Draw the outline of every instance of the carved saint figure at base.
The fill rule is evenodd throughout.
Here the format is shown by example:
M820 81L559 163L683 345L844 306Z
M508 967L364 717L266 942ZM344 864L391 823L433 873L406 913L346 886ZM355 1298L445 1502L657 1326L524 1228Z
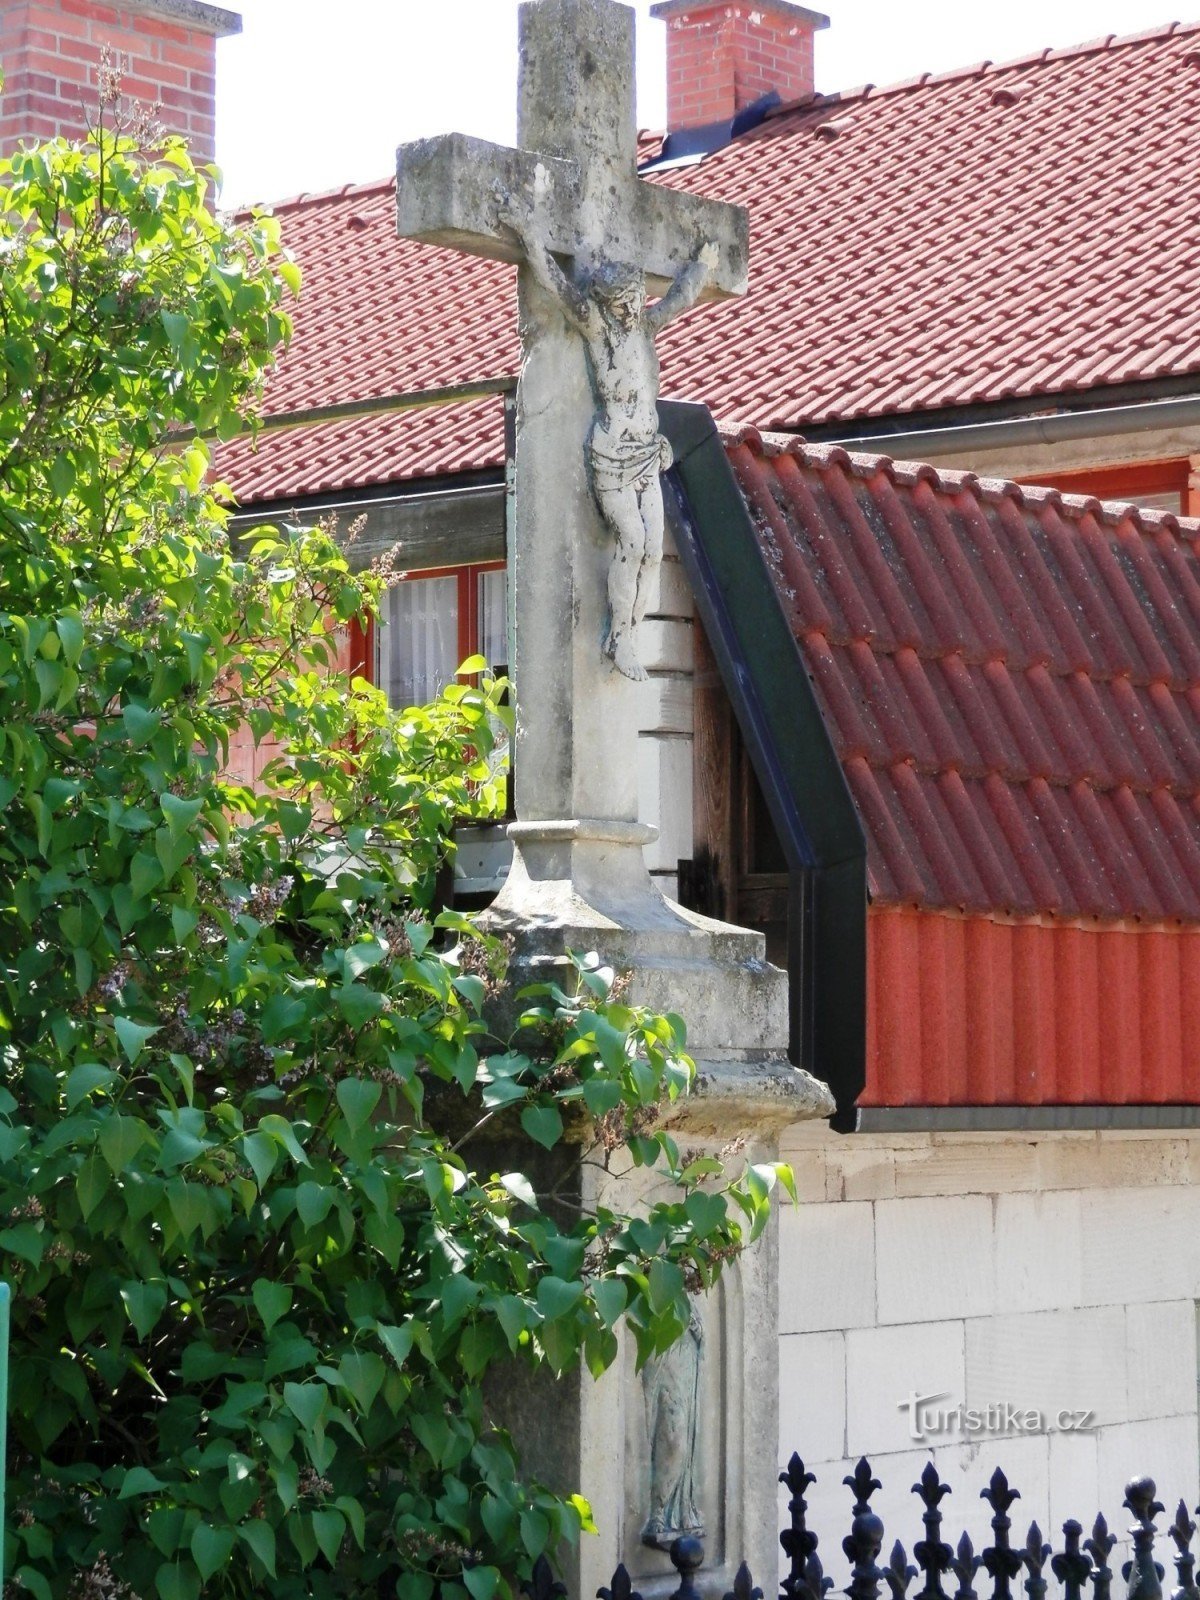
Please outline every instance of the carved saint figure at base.
M693 1304L687 1331L668 1351L647 1363L643 1377L650 1461L649 1513L642 1531L642 1543L667 1550L675 1538L685 1535L704 1537L704 1525L696 1503L697 1439L699 1415L700 1369L705 1335L697 1307Z
M664 516L660 476L672 462L670 444L658 430L657 409L659 366L654 342L656 333L696 302L718 261L717 246L708 243L678 272L667 294L648 308L644 273L636 268L607 262L576 280L565 273L533 229L506 213L502 220L517 235L535 280L556 302L569 323L584 341L597 408L586 446L592 493L616 545L608 576L609 618L604 650L624 676L638 681L648 676L637 657L634 635L646 609L652 578L662 559Z

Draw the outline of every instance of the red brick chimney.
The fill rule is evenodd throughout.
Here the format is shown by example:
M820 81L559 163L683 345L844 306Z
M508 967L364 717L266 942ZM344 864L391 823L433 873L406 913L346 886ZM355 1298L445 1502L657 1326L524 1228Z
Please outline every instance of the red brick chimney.
M731 123L736 115L774 91L784 103L814 94L813 36L817 30L828 26L828 17L787 0L661 0L651 7L651 15L667 22L668 132L673 133Z
M185 136L196 161L212 161L215 150L215 39L241 31L239 15L201 0L0 0L0 67L5 78L0 97L0 153L9 153L21 140L33 142L59 134L82 136L98 109L98 74L102 48L108 45L115 66L123 72L123 96L148 106L159 105L158 119L167 131Z

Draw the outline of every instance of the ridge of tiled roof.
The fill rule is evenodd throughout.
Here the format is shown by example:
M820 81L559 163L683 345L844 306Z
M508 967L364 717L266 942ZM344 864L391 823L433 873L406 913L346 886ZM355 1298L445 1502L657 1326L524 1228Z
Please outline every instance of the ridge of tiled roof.
M869 82L846 89L785 102L768 110L764 121L776 121L794 112L828 108L864 100L909 92L960 80L982 78L1039 66L1058 60L1091 55L1159 39L1200 32L1200 20L1191 23L1171 22L1129 34L1107 34L1071 46L1047 47L998 62L988 59L938 72L926 72L882 85Z
M661 339L663 392L780 429L934 411L1092 391L1101 405L1110 386L1200 374L1200 315L1190 265L1200 254L1200 217L1183 200L1200 182L1200 25L1193 22L955 70L888 87L814 98L786 109L696 165L664 170L655 181L751 208L751 289L747 297L696 308ZM395 239L391 179L281 202L285 240L305 273L294 342L267 387L267 410L294 411L335 401L452 387L472 378L512 375L518 362L513 268ZM219 470L247 502L497 467L503 450L499 404L479 401L470 417L456 411L449 437L436 410L296 430L222 448ZM997 95L1024 82L1036 85L1027 95Z
M246 216L256 209L278 213L350 198L354 196L394 191L395 177L389 177L339 185L316 191L304 191L277 199L249 202L234 209L237 216Z
M1200 924L1200 520L1067 494L731 426L721 430L724 442L867 831L871 889L881 904L1021 916Z

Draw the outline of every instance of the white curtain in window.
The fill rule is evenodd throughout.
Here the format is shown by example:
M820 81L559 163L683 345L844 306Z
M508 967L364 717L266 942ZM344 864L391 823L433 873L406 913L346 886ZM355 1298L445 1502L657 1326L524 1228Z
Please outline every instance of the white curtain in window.
M377 633L377 683L386 691L390 705L399 709L429 703L452 680L458 664L458 579L454 576L404 580L389 591Z
M507 632L506 573L504 569L480 571L477 576L478 581L479 651L491 667L510 665Z

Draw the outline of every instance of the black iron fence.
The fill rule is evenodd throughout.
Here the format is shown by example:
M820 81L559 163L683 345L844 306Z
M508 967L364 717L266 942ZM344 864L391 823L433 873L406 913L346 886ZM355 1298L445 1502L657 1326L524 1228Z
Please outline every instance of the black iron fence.
M1108 1562L1119 1541L1102 1514L1097 1516L1087 1537L1081 1523L1070 1519L1062 1525L1062 1546L1056 1552L1034 1520L1022 1542L1014 1543L1011 1507L1020 1496L999 1468L979 1495L991 1507L991 1542L978 1551L965 1531L953 1546L944 1537L942 1502L951 1491L930 1461L912 1491L922 1505L923 1536L912 1545L911 1555L898 1539L881 1565L885 1536L884 1522L871 1508L871 1498L882 1486L865 1457L843 1481L853 1496L850 1532L841 1542L852 1572L845 1593L852 1600L1022 1600L1045 1600L1052 1583L1061 1600L1112 1600L1115 1574ZM780 1600L822 1600L835 1585L823 1570L816 1533L808 1526L806 1492L817 1479L794 1454L779 1480L789 1489L789 1522L779 1535L787 1566L780 1584ZM1127 1483L1123 1505L1131 1512L1131 1557L1121 1565L1122 1600L1163 1600L1164 1566L1155 1559L1156 1517L1164 1511L1152 1478L1140 1476ZM1168 1600L1200 1600L1193 1543L1198 1524L1182 1499L1167 1530L1176 1579ZM675 1540L669 1553L680 1583L670 1600L701 1600L697 1579L705 1558L702 1541L686 1537ZM525 1590L531 1600L563 1600L567 1591L542 1558ZM641 1600L622 1564L597 1600ZM762 1600L762 1593L744 1562L724 1600Z

